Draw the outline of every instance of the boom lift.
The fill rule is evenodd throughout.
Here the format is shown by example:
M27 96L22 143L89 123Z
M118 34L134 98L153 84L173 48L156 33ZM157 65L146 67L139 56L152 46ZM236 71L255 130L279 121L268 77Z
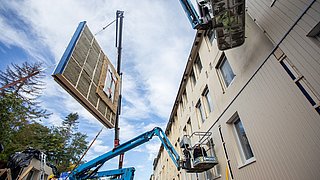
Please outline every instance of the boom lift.
M110 176L115 178L112 179L132 180L134 176L134 168L126 168L114 170L109 171L97 172L102 165L107 161L121 154L130 150L147 142L155 136L158 136L162 144L168 153L173 162L179 171L181 168L187 170L187 172L202 172L207 170L211 168L217 164L214 156L208 157L203 157L204 159L197 162L196 166L193 165L188 167L186 165L186 159L181 159L179 155L176 151L171 143L163 131L158 126L152 130L144 133L118 146L112 150L90 161L83 164L78 167L70 174L69 179L74 180L87 179L105 177ZM117 176L121 174L121 177Z

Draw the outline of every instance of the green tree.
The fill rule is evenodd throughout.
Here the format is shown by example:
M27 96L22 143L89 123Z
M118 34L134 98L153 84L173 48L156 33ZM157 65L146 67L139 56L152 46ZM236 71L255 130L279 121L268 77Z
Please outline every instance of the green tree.
M29 124L35 120L43 118L47 118L49 115L46 111L39 106L39 102L37 100L40 94L42 89L44 88L44 83L40 80L44 76L40 70L42 65L38 63L31 64L26 62L21 65L13 64L7 67L6 71L0 71L0 88L13 82L17 82L9 87L5 88L0 91L0 143L4 145L5 151L0 155L0 159L6 160L9 154L9 150L6 150L8 146L13 148L13 138L16 133L23 127ZM11 151L16 149L10 149ZM32 77L25 78L29 76Z
M56 162L57 166L59 172L66 171L72 170L71 166L76 164L75 163L80 159L80 157L84 152L87 148L87 143L86 141L87 135L77 132L78 126L79 120L78 122L79 117L77 113L71 113L63 120L62 125L60 128L60 133L63 138L64 144L64 145L63 149L57 149L59 160L58 158Z
M36 122L36 120L40 120L43 118L47 118L50 114L45 110L40 107L40 102L37 101L44 87L44 83L40 80L43 76L40 70L42 68L40 63L29 64L24 62L21 66L13 64L4 71L0 71L0 88L13 82L18 82L0 91L0 143L4 145L5 149L3 153L0 153L0 160L7 160L10 154L24 150L30 147L43 151L47 154L47 160L57 165L59 172L67 171L70 170L70 165L74 165L78 160L82 154L87 148L86 135L79 132L77 132L78 126L78 121L79 117L77 113L70 113L62 123L61 127L54 127L49 128Z

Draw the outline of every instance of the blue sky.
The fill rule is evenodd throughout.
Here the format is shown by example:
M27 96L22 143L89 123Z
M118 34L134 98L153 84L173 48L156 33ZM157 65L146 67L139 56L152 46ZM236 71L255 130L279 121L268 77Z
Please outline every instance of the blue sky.
M123 59L122 69L123 73L123 97L122 114L120 118L120 144L156 126L165 127L168 120L192 43L195 32L191 27L178 0L174 1L164 0L150 0L130 1L116 0L112 1L102 0L89 1L79 0L56 1L52 0L41 1L37 0L14 1L4 0L0 2L0 69L4 70L11 62L19 64L25 61L34 62L39 61L44 63L46 76L46 88L41 98L43 108L52 113L49 119L42 121L46 126L59 125L64 117L71 112L78 112L80 116L79 130L89 136L87 140L91 141L103 125L98 121L56 83L51 76L56 64L60 59L79 22L85 20L93 33L100 31L105 25L114 20L116 10L124 10ZM125 154L124 167L136 167L135 179L140 180L149 179L152 172L152 162L158 152L160 140L155 139ZM89 160L112 149L113 145L114 130L105 128L84 159ZM116 50L114 46L115 26L112 25L95 37L108 57L115 63ZM106 163L102 169L116 169L118 159L116 158Z

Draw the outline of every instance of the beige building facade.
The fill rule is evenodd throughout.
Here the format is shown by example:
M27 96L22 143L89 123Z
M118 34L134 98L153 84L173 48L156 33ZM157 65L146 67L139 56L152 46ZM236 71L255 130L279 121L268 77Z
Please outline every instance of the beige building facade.
M205 31L198 31L196 35L171 114L166 129L166 133L178 152L184 157L179 144L183 135L190 135L195 132L209 132L211 145L205 146L208 154L215 154L219 164L204 173L188 173L184 170L177 170L166 151L161 147L153 165L154 172L151 178L156 180L181 179L187 180L196 179L208 179L271 180L299 179L316 180L320 178L320 53L320 0L314 0L247 0L246 31L246 40L242 46L222 52L218 50L215 40L210 37L210 33ZM192 139L193 143L198 140Z

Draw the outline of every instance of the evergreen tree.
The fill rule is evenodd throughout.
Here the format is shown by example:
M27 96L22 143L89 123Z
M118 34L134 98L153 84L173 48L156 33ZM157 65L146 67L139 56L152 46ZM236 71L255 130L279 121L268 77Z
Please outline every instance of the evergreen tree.
M5 151L0 155L0 159L6 160L8 156L9 150L5 147L9 146L14 147L12 144L14 135L23 127L38 119L42 118L46 118L50 115L45 110L39 107L39 103L37 100L41 92L44 87L44 83L40 80L44 75L40 72L41 64L39 63L30 64L26 62L21 65L13 64L7 67L6 71L0 71L0 87L2 87L16 81L19 82L7 88L2 89L0 93L0 143L3 144ZM33 74L37 74L28 78L25 78ZM8 148L11 150L15 150L17 149L12 149Z
M77 113L70 113L64 120L61 127L60 128L60 133L63 138L64 144L64 145L63 149L57 149L59 160L58 158L56 163L59 172L72 170L71 169L79 159L82 154L87 148L87 143L85 139L87 138L87 135L77 132L78 126L78 121L79 117Z
M41 64L37 63L32 64L24 63L21 66L13 64L4 71L0 71L0 88L15 81L19 82L0 91L0 144L3 144L4 148L4 152L0 153L0 160L7 160L10 154L15 152L22 151L30 147L43 151L47 154L47 160L57 165L58 171L61 172L70 170L70 165L74 165L79 159L82 154L87 148L86 135L79 132L77 132L78 126L78 121L79 117L77 113L70 113L62 123L62 127L54 127L48 128L34 121L42 118L46 118L50 115L44 109L40 108L37 98L41 95L41 91L44 87L44 83L40 80L44 75L40 72ZM22 79L24 81L17 81Z

